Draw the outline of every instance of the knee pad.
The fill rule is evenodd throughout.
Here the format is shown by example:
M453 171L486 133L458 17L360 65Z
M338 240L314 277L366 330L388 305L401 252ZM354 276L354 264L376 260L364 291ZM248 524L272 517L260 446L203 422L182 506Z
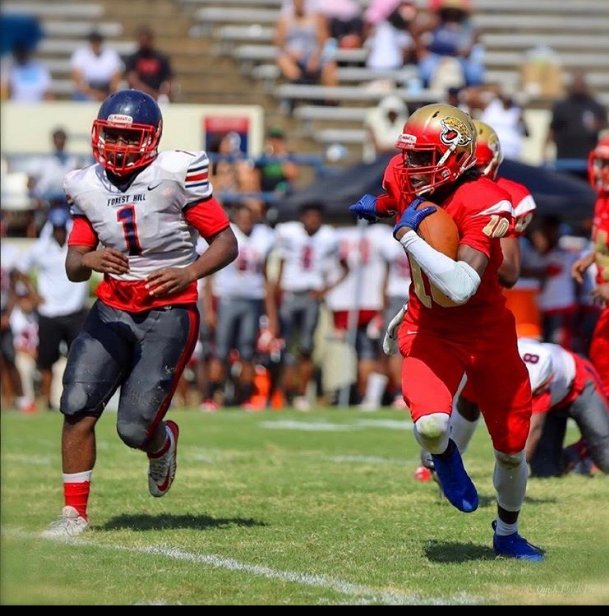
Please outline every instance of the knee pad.
M79 414L86 413L90 415L100 414L103 409L102 399L96 399L95 392L91 392L89 385L82 383L74 383L65 387L62 393L60 403L60 410L66 416L71 417Z
M512 469L516 468L522 464L525 460L525 452L521 451L513 454L509 454L494 450L495 457L498 464L507 469Z
M148 435L147 426L135 422L119 421L117 424L117 432L122 441L128 446L135 449L141 449L149 439Z
M423 416L416 421L414 427L415 436L421 446L432 454L441 453L445 450L448 444L448 428L450 415L446 413L434 413L432 414Z

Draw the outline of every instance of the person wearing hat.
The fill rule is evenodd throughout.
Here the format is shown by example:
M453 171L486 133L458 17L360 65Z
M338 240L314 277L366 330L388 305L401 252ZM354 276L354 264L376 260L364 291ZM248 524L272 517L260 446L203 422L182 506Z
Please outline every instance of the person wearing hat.
M48 220L52 232L45 237L40 237L32 246L18 265L23 274L30 275L36 272L35 286L40 297L39 314L39 341L37 363L41 376L41 395L48 408L52 410L51 391L54 365L61 356L64 344L69 347L80 331L87 313L88 282L75 283L68 280L65 268L65 264L68 248L67 241L68 227L71 220L67 209L62 206L49 209Z
M368 111L364 123L370 140L368 150L364 157L371 162L377 157L389 153L397 153L395 146L396 135L400 134L401 130L409 115L405 102L398 95L390 94L381 99L377 106Z
M88 45L75 50L70 61L73 86L73 99L81 101L102 101L111 93L118 90L123 70L123 64L118 53L114 49L104 46L104 36L98 31L93 29L88 36Z

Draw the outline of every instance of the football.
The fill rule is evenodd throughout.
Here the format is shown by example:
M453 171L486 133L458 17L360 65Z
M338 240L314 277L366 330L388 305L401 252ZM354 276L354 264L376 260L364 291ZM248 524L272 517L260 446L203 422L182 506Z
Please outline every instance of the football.
M457 227L452 217L445 210L433 203L428 201L423 201L417 208L418 210L427 207L436 207L436 212L426 217L421 223L418 228L418 233L427 243L440 252L456 260L459 242L459 235Z

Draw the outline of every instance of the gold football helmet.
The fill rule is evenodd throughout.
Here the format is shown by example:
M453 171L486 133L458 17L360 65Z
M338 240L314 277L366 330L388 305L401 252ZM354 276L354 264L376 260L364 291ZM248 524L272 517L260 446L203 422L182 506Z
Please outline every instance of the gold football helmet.
M476 156L476 165L482 174L492 179L495 179L500 165L503 160L503 154L498 136L495 130L489 125L479 120L473 120L474 125L477 133L475 154Z
M402 151L403 165L401 170L402 190L413 195L420 195L433 192L437 187L457 179L467 170L475 166L476 129L470 116L456 107L442 103L423 106L414 112L404 124L403 131L396 143L396 147Z

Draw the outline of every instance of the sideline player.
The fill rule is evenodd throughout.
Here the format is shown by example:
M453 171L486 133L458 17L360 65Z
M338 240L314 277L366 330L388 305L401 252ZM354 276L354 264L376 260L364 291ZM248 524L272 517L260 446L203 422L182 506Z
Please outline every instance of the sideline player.
M594 248L593 253L579 260L573 265L572 274L577 282L582 283L584 272L595 262L597 269L596 285L591 296L603 307L593 334L589 352L590 358L602 380L605 394L609 398L609 134L605 133L600 139L596 147L590 154L588 167L590 183L597 192L597 198L594 213L592 237Z
M116 388L121 387L117 418L117 432L127 446L147 452L149 462L148 477L149 492L157 498L167 493L175 476L178 427L173 421L163 421L182 372L194 348L198 335L197 280L227 265L237 257L237 242L225 213L213 197L208 175L208 158L205 152L172 151L157 153L162 131L162 114L156 102L148 94L135 90L123 90L109 96L102 104L92 126L92 149L96 164L67 174L63 185L72 207L73 221L65 270L73 282L88 280L94 270L105 275L97 290L98 297L80 334L70 347L60 408L64 416L62 439L63 484L65 505L61 517L44 532L47 537L80 535L88 526L87 502L96 454L95 426ZM209 249L198 259L195 249L198 232L210 243Z
M449 421L453 400L463 374L467 374L486 420L496 459L493 481L497 494L497 517L493 524L493 547L496 555L534 561L544 560L543 551L524 540L518 531L518 517L525 497L528 472L524 450L531 414L531 390L527 371L518 353L514 316L506 307L498 276L503 257L500 243L513 221L510 197L491 180L482 176L475 166L476 130L469 116L457 108L443 104L432 104L420 108L409 117L396 145L401 151L403 163L394 170L403 202L377 212L375 200L355 204L349 209L356 214L371 217L395 208L400 216L393 233L409 256L412 280L407 311L399 331L399 348L404 357L402 388L414 425L415 437L421 446L432 453L437 474L448 500L461 511L472 512L478 507L477 490L465 470L457 447L449 435ZM423 219L436 211L433 207L417 208L423 200L431 198L453 217L461 237L456 261L429 246L416 232ZM512 378L497 381L496 374L508 371Z

